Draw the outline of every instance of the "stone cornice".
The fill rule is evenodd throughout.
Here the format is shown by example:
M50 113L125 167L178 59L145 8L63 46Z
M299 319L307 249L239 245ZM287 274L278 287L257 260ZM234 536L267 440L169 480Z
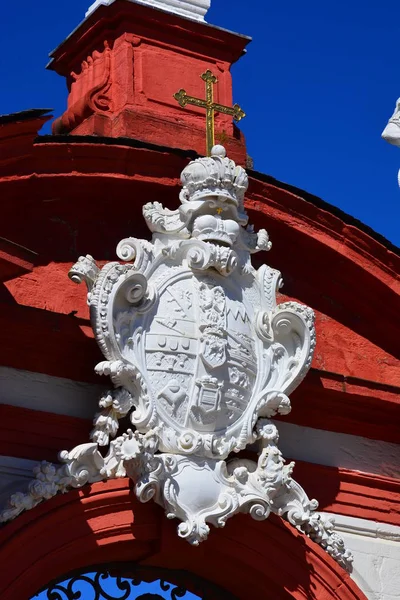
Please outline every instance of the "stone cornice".
M180 16L167 13L136 2L115 2L109 6L101 6L82 23L55 49L50 54L50 60L48 68L68 77L73 69L79 68L80 60L74 65L70 62L83 51L90 52L93 48L93 42L101 42L108 37L114 37L119 33L129 33L133 26L133 33L153 40L157 29L157 43L170 45L172 42L175 47L183 46L186 50L190 50L199 55L212 53L218 59L235 62L243 55L246 45L251 41L250 37L236 33L198 21L185 21Z

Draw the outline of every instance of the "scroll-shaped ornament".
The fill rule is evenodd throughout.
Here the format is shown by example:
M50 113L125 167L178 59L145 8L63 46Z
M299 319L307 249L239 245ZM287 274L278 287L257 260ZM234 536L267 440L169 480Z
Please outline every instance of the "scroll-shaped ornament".
M317 505L292 478L293 464L286 465L278 446L278 430L269 418L290 412L289 395L309 370L315 345L314 316L312 310L293 302L276 305L276 293L281 281L280 273L264 265L257 271L251 266L251 254L271 247L266 230L256 233L248 224L243 202L248 183L246 171L227 158L223 147L216 145L210 158L198 159L183 169L180 210L167 211L158 203L144 205L144 215L153 234L152 242L131 238L121 241L116 252L123 263L115 262L98 269L90 256L79 260L70 275L75 282L86 281L90 292L88 298L93 329L105 360L95 367L98 373L110 377L115 387L100 398L100 411L95 417L92 443L62 454L63 466L45 476L51 479L31 503L28 496L11 498L10 507L1 514L5 521L54 493L102 479L129 475L135 483L136 494L143 503L152 499L164 507L168 517L181 520L177 533L195 546L207 538L210 524L220 527L237 512L246 512L260 521L274 512L320 543L347 569L352 557L332 528L316 511ZM235 458L234 454L256 442L260 453L254 460ZM131 429L120 431L119 419L129 416ZM100 445L108 447L108 453L99 452Z

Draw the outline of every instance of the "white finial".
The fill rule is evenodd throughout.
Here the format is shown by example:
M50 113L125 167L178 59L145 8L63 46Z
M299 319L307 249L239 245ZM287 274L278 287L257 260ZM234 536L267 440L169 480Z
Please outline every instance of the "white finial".
M400 97L396 103L395 109L393 114L389 120L387 125L382 133L382 138L389 143L399 147L400 145Z
M211 0L126 0L129 1L159 9L179 15L193 20L204 21L204 17L210 7ZM85 16L87 17L101 5L110 5L116 0L96 0L89 8Z
M393 114L381 135L384 140L393 145L400 147L400 97L396 103L395 109ZM398 175L398 183L400 188L400 169Z
M217 144L219 145L214 145L211 150L211 156L214 157L214 156L224 158L226 157L226 150L224 147L224 146Z

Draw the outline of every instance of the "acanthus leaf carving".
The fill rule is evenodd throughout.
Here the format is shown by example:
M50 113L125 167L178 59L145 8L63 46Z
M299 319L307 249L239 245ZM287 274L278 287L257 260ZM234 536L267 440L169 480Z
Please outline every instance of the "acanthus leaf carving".
M71 278L78 283L85 280L89 290L88 300L93 330L105 359L95 367L97 374L110 377L115 387L102 396L91 436L92 442L61 454L62 466L42 466L26 494L12 497L1 517L4 522L60 491L109 478L129 476L134 482L137 496L143 503L152 499L164 507L168 518L179 518L178 534L196 546L208 537L210 524L221 528L227 519L241 511L260 521L274 512L320 544L345 568L350 568L351 557L330 524L316 512L318 506L292 477L294 463L286 464L278 447L278 430L269 418L290 412L289 396L309 370L315 346L314 311L295 302L276 303L276 295L281 283L280 273L264 264L257 272L251 264L250 254L271 248L267 231L254 232L249 225L243 199L248 183L246 171L228 159L222 146L215 146L211 157L198 159L189 164L182 173L181 207L173 212L156 203L144 205L143 213L153 235L152 242L127 237L118 244L117 255L124 263L112 262L99 269L90 256L81 258L71 270ZM260 445L257 461L232 457L251 443ZM120 419L128 416L133 428L120 432ZM105 457L98 449L108 447Z

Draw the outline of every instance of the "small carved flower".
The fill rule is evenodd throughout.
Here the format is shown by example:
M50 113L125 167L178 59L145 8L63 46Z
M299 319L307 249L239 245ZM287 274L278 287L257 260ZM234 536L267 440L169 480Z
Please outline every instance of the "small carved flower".
M32 496L37 499L49 499L53 497L57 493L58 489L55 483L46 483L39 480L34 480L29 486L29 491Z
M128 431L121 436L116 440L115 449L115 455L123 461L136 460L141 454L143 449L143 445L139 437L140 434L138 434L129 429Z
M268 441L277 441L278 437L278 431L275 425L263 419L259 419L261 420L257 423L257 431L259 438Z
M181 450L186 453L193 452L198 446L200 442L199 436L196 432L192 431L185 431L180 437L178 441L178 445Z
M9 501L9 505L16 508L23 510L23 509L28 510L34 507L34 501L31 495L25 494L21 492L15 492L11 497Z
M43 461L32 470L37 480L45 482L51 482L55 480L57 471L54 465L45 461Z

